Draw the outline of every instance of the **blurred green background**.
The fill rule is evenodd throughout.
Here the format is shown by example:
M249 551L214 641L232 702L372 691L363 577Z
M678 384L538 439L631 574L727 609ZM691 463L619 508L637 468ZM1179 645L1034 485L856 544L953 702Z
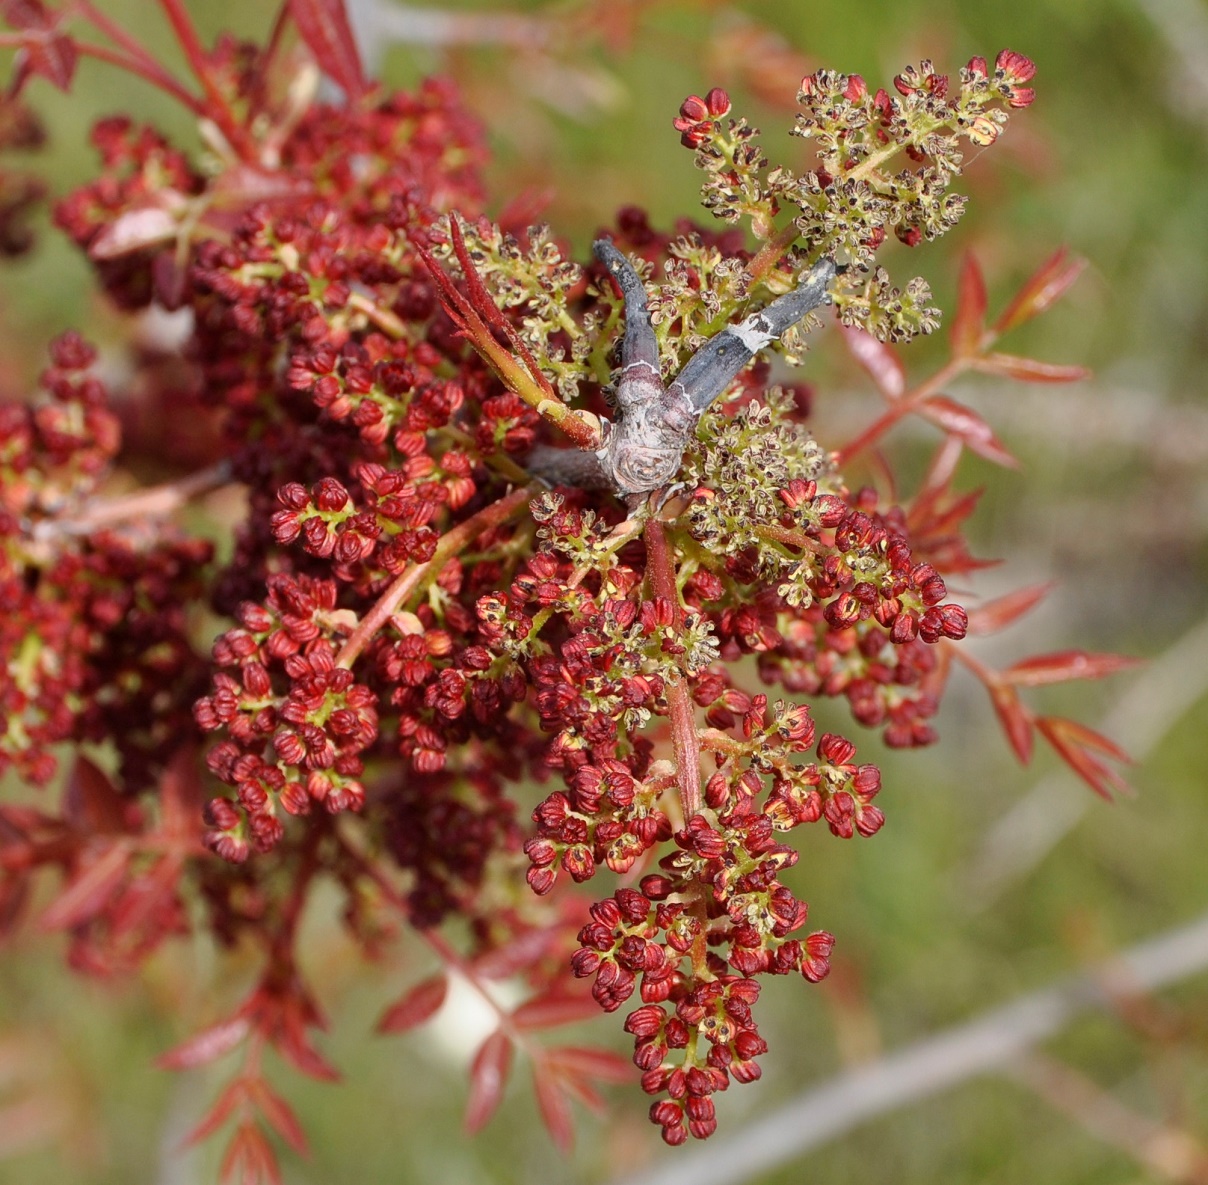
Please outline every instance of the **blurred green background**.
M1204 911L1208 897L1206 557L1208 418L1202 383L1208 343L1208 5L1190 0L1021 0L1010 6L878 0L839 6L804 1L445 4L437 16L523 14L536 25L442 25L473 34L465 45L415 44L435 28L398 7L369 33L383 78L406 86L433 70L456 76L497 151L490 178L495 211L526 191L549 193L544 218L582 249L623 204L643 205L657 224L697 213L698 176L669 123L684 96L720 84L764 132L770 156L801 163L802 145L787 135L800 73L822 66L863 74L874 88L922 56L952 73L971 56L1013 47L1037 61L1037 103L1014 117L1000 145L970 164L960 189L972 197L968 217L941 243L885 252L897 283L922 273L949 316L961 252L974 250L986 270L993 311L1060 244L1091 261L1071 296L1003 344L1012 352L1095 368L1094 379L1071 387L1029 387L970 377L949 392L983 411L1025 467L1006 473L967 457L963 481L988 489L972 532L979 553L1006 561L976 581L978 595L1051 579L1061 584L1039 612L976 651L992 662L1072 646L1146 656L1152 664L1104 684L1054 687L1030 702L1098 725L1141 758L1129 775L1137 797L1104 805L1042 750L1027 771L1013 762L982 693L960 671L940 721L941 745L918 753L888 753L864 736L860 757L883 763L887 825L872 841L843 844L820 832L806 834L795 886L811 904L811 921L838 935L834 976L819 989L795 981L765 986L762 1028L771 1045L762 1082L720 1099L721 1134L842 1067L937 1030ZM88 983L63 969L58 942L26 931L0 961L0 1181L183 1184L213 1180L219 1147L176 1151L226 1070L170 1077L150 1061L237 998L252 968L220 961L203 945L178 946L131 983ZM405 946L387 964L364 968L330 909L310 917L310 969L334 1025L324 1048L347 1076L336 1088L278 1075L313 1140L310 1160L284 1155L287 1182L600 1182L664 1156L637 1091L615 1092L609 1119L582 1118L576 1153L563 1160L540 1129L522 1066L501 1114L481 1138L466 1140L458 1128L473 1017L467 1012L405 1040L371 1036L379 1009L425 969L422 954ZM1203 1167L1164 1173L1100 1139L1017 1083L991 1078L874 1122L761 1180L1030 1183L1204 1181ZM1208 1143L1208 1044L1160 1047L1113 1017L1079 1022L1049 1050L1126 1105ZM50 231L32 257L5 266L0 295L0 386L12 395L38 371L44 340L67 325L120 327L95 299L87 265ZM93 174L86 130L93 117L128 110L195 144L189 118L138 81L84 61L73 95L32 88L53 136L44 164L57 194ZM875 410L876 398L828 333L807 364L818 385L818 436L832 446ZM207 38L224 28L259 39L276 5L209 0L190 6ZM103 0L102 9L174 58L158 6L145 0ZM1202 1018L1208 1003L1203 976L1161 996L1161 1006ZM944 357L943 334L906 350L911 378L925 377ZM936 438L908 425L892 440L913 472ZM603 1020L582 1035L625 1048L616 1024ZM359 3L355 16L369 30L374 6ZM844 714L823 704L819 721L841 723Z

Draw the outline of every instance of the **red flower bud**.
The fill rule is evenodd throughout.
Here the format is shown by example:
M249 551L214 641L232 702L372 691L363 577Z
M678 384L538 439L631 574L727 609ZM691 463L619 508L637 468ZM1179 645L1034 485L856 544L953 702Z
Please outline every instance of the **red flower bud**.
M817 751L819 759L835 766L840 766L850 762L856 751L855 745L849 740L837 734L825 733L819 741Z
M997 55L995 64L997 70L1002 71L1008 82L1025 82L1034 77L1036 70L1034 62L1025 56L1015 51L1004 49Z

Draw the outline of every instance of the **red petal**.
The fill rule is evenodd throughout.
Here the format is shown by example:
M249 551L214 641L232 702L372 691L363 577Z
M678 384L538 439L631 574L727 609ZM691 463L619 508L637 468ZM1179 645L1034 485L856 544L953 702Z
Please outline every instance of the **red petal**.
M423 1024L438 1011L446 999L448 988L448 977L442 972L418 984L387 1009L378 1023L378 1031L385 1033L403 1032Z
M289 0L290 12L303 39L311 51L320 69L339 85L351 102L362 97L368 88L356 43L348 19L343 0Z

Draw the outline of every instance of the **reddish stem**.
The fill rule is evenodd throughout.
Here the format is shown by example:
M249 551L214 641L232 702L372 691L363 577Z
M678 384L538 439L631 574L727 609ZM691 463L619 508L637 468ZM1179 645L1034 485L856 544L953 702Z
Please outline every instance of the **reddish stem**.
M837 450L834 455L837 465L842 466L853 457L870 446L905 416L915 411L922 402L936 394L949 382L968 368L971 359L963 357L952 359L933 375L890 405L884 413L858 436Z
M810 551L816 554L821 554L825 549L824 545L801 530L774 525L765 525L757 528L757 534L766 539L777 541L796 548Z
M205 113L221 130L231 147L246 161L255 162L254 144L247 131L235 118L211 71L207 56L191 20L181 0L159 0L190 66L206 95L207 105Z
M686 677L681 677L669 687L667 694L670 715L673 750L676 762L682 811L686 820L700 813L703 804L700 776L700 749L695 720L695 712ZM683 615L670 548L663 526L655 517L647 521L644 534L652 587L655 595L666 599L673 605L675 630L681 631L683 623Z
M150 66L163 70L162 64L157 61L152 53L118 23L114 21L94 5L91 0L76 0L75 9L78 15L93 24L101 34L107 38L115 45L126 51L130 56Z
M431 559L427 562L405 570L395 579L360 622L344 644L336 659L338 665L349 669L366 646L397 610L399 606L424 584L436 579L450 559L486 530L507 521L541 491L541 486L534 484L517 489L486 507L443 534Z
M264 100L267 80L273 60L281 46L290 14L289 0L283 0L276 16L268 39L259 55L259 60L254 74L252 98L245 117L245 126L249 125Z
M198 116L204 116L206 111L201 101L191 95L165 71L152 61L129 57L106 46L77 41L73 43L78 54L100 60L141 78L168 93ZM0 49L23 49L29 38L19 34L0 34Z
M61 518L42 520L33 527L34 538L41 540L64 536L81 536L118 523L163 518L175 512L191 500L232 481L229 462L222 461L173 481L140 489L128 494L115 497L93 499Z

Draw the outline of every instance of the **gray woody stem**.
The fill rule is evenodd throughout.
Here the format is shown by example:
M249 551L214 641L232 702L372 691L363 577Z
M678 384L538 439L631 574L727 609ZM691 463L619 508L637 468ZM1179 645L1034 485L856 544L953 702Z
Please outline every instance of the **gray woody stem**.
M697 350L667 389L661 384L658 345L651 321L645 288L638 273L609 239L595 242L592 250L616 280L625 301L626 326L621 349L621 373L617 388L618 422L604 421L604 446L592 455L538 445L526 461L530 472L550 482L589 488L610 488L622 495L643 495L668 485L679 471L685 449L695 433L701 415L728 387L755 355L810 312L828 301L828 288L836 273L834 262L826 258L813 265L797 288L736 325L726 327Z

